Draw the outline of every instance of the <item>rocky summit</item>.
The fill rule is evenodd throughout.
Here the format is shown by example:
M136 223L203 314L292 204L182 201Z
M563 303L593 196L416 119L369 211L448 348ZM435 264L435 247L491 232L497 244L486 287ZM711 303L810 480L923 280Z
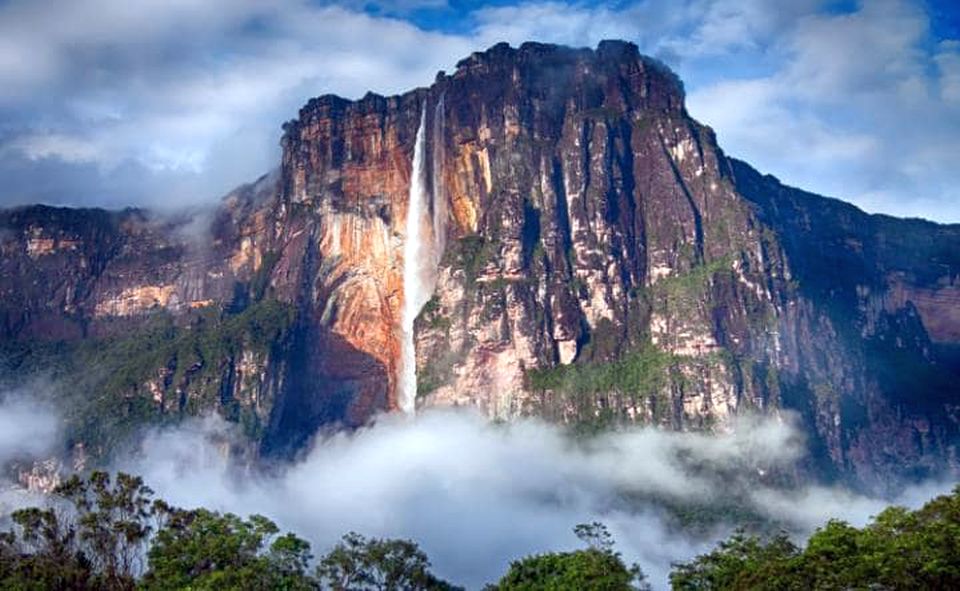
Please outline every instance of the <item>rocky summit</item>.
M866 214L851 205L783 185L722 153L710 128L692 119L685 110L683 84L667 67L624 42L606 41L593 50L527 43L515 49L503 43L465 58L431 85L389 98L370 94L355 102L331 95L311 99L282 130L283 159L276 171L227 195L211 216L30 206L0 212L0 378L7 386L44 377L65 407L70 453L103 457L140 425L166 422L213 410L240 424L258 455L290 455L320 429L355 428L382 411L443 406L473 406L494 420L535 415L589 432L638 422L678 430L723 430L736 414L794 412L806 429L811 472L877 490L900 480L960 469L960 226Z

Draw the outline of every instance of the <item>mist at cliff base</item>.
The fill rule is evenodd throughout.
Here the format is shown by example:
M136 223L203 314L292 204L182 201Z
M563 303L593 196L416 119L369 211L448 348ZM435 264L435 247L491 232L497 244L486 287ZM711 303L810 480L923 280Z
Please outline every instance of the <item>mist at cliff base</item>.
M790 491L756 485L755 474L794 463L803 452L803 437L788 418L742 419L720 435L669 432L651 428L632 429L577 442L560 428L532 420L496 425L471 412L429 411L415 417L383 416L370 428L317 440L299 461L269 475L230 464L223 452L235 428L216 418L190 421L177 428L149 433L139 451L114 467L139 474L167 501L182 508L199 506L246 515L258 512L275 520L280 526L310 540L318 556L350 530L370 536L411 538L421 545L440 576L473 589L497 580L515 559L534 553L581 548L571 529L578 523L600 521L609 526L626 561L638 561L656 588L665 587L671 563L709 550L737 525L727 522L697 533L677 528L658 504L635 501L644 497L703 504L735 488L746 492L744 499L756 513L789 522L800 537L833 516L861 525L892 501L863 497L841 489L814 486ZM950 488L948 483L932 483L907 490L896 502L914 507Z
M742 418L714 435L634 428L583 440L573 440L563 428L532 419L497 425L470 411L430 410L415 416L381 415L371 427L318 439L294 463L271 466L267 472L230 459L225 451L243 440L236 426L216 417L188 420L175 427L147 431L139 447L122 455L109 469L139 474L167 502L185 508L202 507L244 515L259 513L312 542L314 555L321 555L349 530L376 537L397 537L415 540L429 556L438 575L472 589L497 580L513 560L535 553L582 548L572 529L578 523L601 521L609 527L626 562L639 562L656 589L666 587L671 564L707 551L739 524L721 521L706 529L679 528L662 501L702 507L729 499L732 493L754 513L787 523L800 539L831 517L861 525L892 502L914 507L952 488L948 482L932 482L909 489L898 499L874 499L837 488L814 486L789 490L763 485L760 476L794 464L804 453L805 443L790 417ZM0 396L0 462L47 457L62 449L61 418L48 406L19 395ZM8 481L0 492L0 513L37 501Z

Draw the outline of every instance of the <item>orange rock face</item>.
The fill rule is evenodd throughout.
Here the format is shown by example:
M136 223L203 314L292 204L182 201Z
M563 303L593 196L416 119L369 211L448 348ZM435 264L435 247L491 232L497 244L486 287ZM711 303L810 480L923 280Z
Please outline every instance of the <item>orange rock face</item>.
M399 325L403 300L403 244L412 166L412 153L420 108L415 96L402 107L396 98L367 101L363 104L350 104L328 96L308 105L294 134L288 131L285 141L285 167L293 181L288 196L293 202L310 207L318 215L317 243L327 295L320 318L332 333L357 350L379 361L386 370L390 408L397 409L396 378L399 371L400 349Z
M398 409L397 388L401 354L400 320L404 298L403 279L403 254L415 143L421 115L426 113L427 168L423 178L429 192L444 200L441 211L448 212L439 241L442 245L447 234L457 238L478 231L480 205L492 192L493 179L489 149L493 133L483 126L477 133L457 131L436 138L436 129L446 129L446 121L437 121L437 117L452 118L438 104L443 90L431 90L388 98L369 96L355 103L332 97L315 98L300 112L300 119L287 127L284 139L283 176L288 180L283 197L294 207L306 208L318 218L315 239L324 285L317 290L326 294L319 320L348 345L378 361L387 370L389 408Z

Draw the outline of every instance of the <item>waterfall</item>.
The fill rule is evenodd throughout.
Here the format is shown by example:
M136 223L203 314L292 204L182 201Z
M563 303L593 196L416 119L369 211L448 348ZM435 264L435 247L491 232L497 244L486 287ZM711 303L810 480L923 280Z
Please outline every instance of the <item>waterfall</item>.
M403 293L404 297L401 318L402 345L401 366L398 401L402 411L408 414L414 413L417 391L416 356L414 334L414 321L422 308L430 296L425 284L425 264L427 257L424 248L423 232L425 228L424 220L429 205L424 184L425 178L424 162L426 106L424 106L416 135L406 223L406 235L404 243Z
M398 402L401 410L408 414L414 414L417 394L416 354L414 324L416 319L423 307L431 297L436 285L437 271L445 247L447 208L443 188L444 144L444 101L442 95L435 108L432 135L430 192L427 191L426 156L426 103L423 108L415 140L403 255L403 289L404 297L401 315L402 350Z

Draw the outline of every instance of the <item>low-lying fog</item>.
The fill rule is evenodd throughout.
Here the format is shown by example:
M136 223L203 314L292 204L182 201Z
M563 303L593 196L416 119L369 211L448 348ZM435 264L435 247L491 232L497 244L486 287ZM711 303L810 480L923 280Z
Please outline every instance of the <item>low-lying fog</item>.
M223 451L234 435L232 426L217 418L189 421L174 429L150 432L137 454L128 454L112 468L139 474L168 502L183 507L201 506L241 514L261 513L312 542L318 556L350 529L369 536L404 537L416 540L427 553L440 576L473 589L500 578L511 560L533 553L577 548L581 545L571 530L575 524L592 521L607 523L626 561L638 561L656 588L665 587L671 563L707 550L737 524L727 523L696 532L679 530L660 504L637 500L643 498L700 504L735 497L753 512L790 523L799 537L833 516L861 525L892 501L914 507L951 487L947 483L934 483L910 489L898 500L869 499L840 489L811 486L787 491L760 484L757 476L790 467L803 454L803 440L789 417L738 420L727 432L712 436L638 428L576 442L557 427L533 420L495 425L470 412L428 411L413 419L399 415L381 417L372 428L319 440L296 462L268 475L231 465ZM0 407L0 461L48 451L58 437L50 409L32 407L10 396Z

